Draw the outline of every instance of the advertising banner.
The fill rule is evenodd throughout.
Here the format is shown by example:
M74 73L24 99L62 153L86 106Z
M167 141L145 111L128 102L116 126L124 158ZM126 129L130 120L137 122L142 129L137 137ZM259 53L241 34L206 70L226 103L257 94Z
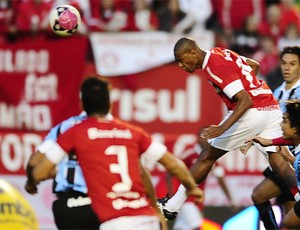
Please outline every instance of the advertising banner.
M116 33L92 33L90 36L93 51L96 63L97 72L102 75L107 76L116 76L141 72L166 64L174 60L173 51L174 46L178 39L182 37L182 34L172 34L165 32L152 31L150 32L133 32L123 33L116 35ZM201 42L202 48L209 49L213 47L214 43L214 33L211 31L207 31L193 36L197 42Z
M86 50L88 39L81 37L44 39L37 37L32 40L19 40L1 45L0 50L0 129L27 130L42 131L49 130L52 126L79 111L79 96L78 92L84 70Z

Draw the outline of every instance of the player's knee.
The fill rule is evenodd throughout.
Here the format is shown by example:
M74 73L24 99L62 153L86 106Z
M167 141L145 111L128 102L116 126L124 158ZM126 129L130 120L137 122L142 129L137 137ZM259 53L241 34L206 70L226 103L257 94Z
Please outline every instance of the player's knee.
M253 189L251 196L251 198L254 204L258 204L262 203L266 201L263 196L262 197L261 190L257 187Z
M282 220L282 224L281 222L282 226L287 227L288 227L287 224L288 224L287 219L287 218L285 215Z
M256 204L258 199L257 200L258 196L257 198L257 192L256 194L254 190L251 195L252 202L255 204Z
M282 220L282 223L281 223L283 227L285 227L289 229L292 228L296 227L294 225L293 227L293 223L292 225L290 219L288 215L285 215Z
M293 208L283 217L282 224L285 227L289 229L299 229L300 210L300 203L299 201L295 203Z

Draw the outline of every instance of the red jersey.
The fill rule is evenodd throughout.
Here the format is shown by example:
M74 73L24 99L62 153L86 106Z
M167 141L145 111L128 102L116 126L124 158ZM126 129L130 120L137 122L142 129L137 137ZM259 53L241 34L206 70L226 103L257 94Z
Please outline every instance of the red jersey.
M206 76L208 81L213 85L217 92L224 102L229 110L233 110L236 104L236 102L232 99L234 95L243 89L247 91L253 102L252 108L259 108L277 105L279 104L273 95L271 90L267 84L263 81L259 80L250 66L246 63L245 58L230 50L216 47L207 52L203 64L202 68Z
M146 195L146 190L142 181L139 163L140 157L144 152L145 157L151 158L153 160L159 160L166 151L166 147L160 144L152 142L151 136L140 128L117 119L103 119L91 117L68 130L58 138L56 148L52 153L46 154L51 161L57 163L66 152L74 151L81 167L88 187L88 194L91 198L93 208L101 222L123 216L152 215L156 215L154 209L150 204L150 201ZM54 161L52 157L52 161L50 155L54 156Z

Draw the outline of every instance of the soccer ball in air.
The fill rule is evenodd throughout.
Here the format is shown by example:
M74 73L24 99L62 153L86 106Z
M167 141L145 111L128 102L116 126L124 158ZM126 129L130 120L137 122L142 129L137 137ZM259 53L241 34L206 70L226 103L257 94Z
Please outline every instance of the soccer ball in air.
M53 31L58 35L63 36L69 36L73 34L77 31L79 27L81 22L81 18L80 14L76 8L72 6L68 5L59 5L52 9L50 13L49 20L50 26Z

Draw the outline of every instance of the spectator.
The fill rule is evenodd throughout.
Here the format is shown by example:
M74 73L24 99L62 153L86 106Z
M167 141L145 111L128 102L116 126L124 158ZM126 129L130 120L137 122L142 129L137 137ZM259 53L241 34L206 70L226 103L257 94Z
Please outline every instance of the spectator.
M128 24L126 28L127 31L154 31L158 29L158 18L155 12L151 7L151 3L150 5L146 0L132 0L132 10L129 12L128 17Z
M91 14L91 18L89 18L87 22L89 29L89 31L94 32L92 31L105 32L115 32L122 31L127 25L127 15L122 9L119 4L118 0L90 0Z
M176 25L184 18L186 14L180 9L178 0L169 0L167 4L165 5L164 5L157 10L158 21L159 25L158 26L158 30L169 32L172 32L175 28Z
M260 63L260 67L259 76L260 78L265 80L272 71L274 69L278 66L278 57L279 59L277 47L273 39L267 36L264 36L260 38L260 49L254 53L252 57L257 61Z
M212 8L211 1L209 0L204 0L200 1L196 0L179 0L180 5L180 9L186 14L185 18L178 23L175 27L173 31L176 33L184 33L187 29L191 28L191 29L190 33L195 34L203 32L204 29L206 29L206 23L212 14L213 9ZM201 15L199 12L200 8L201 10Z
M252 15L250 15L245 18L245 20L241 30L237 31L235 34L234 44L231 44L231 49L244 56L251 56L257 51L259 47L258 28L258 24L256 18Z
M248 16L252 15L259 24L265 17L265 0L260 1L252 0L247 1L235 0L211 0L213 7L215 13L216 13L219 24L223 28L228 29L232 31L237 31L242 29L243 23Z
M38 0L33 0L31 1L23 1L20 3L18 13L16 19L16 25L18 30L21 34L25 34L40 35L43 33L49 32L50 31L49 22L49 15L52 8L52 6L53 2L49 0L50 1Z
M19 4L19 1L1 0L0 1L0 34L3 35L3 34L15 32L16 29L14 24L14 20L16 16L17 4Z
M280 37L283 36L283 31L280 23L281 19L281 10L278 4L272 4L267 7L266 19L262 22L259 25L259 30L258 28L259 34L259 36L270 37L272 40L273 38L274 43L276 46L277 48L277 44Z
M284 36L280 37L278 43L278 50L282 50L284 47L289 46L300 46L300 33L299 28L296 24L292 23L293 24L288 24L290 25L286 27L285 30Z
M279 6L281 13L280 26L282 31L284 32L287 27L292 24L295 24L297 28L300 28L300 22L299 13L296 8L295 1L293 0L281 0L279 4Z

